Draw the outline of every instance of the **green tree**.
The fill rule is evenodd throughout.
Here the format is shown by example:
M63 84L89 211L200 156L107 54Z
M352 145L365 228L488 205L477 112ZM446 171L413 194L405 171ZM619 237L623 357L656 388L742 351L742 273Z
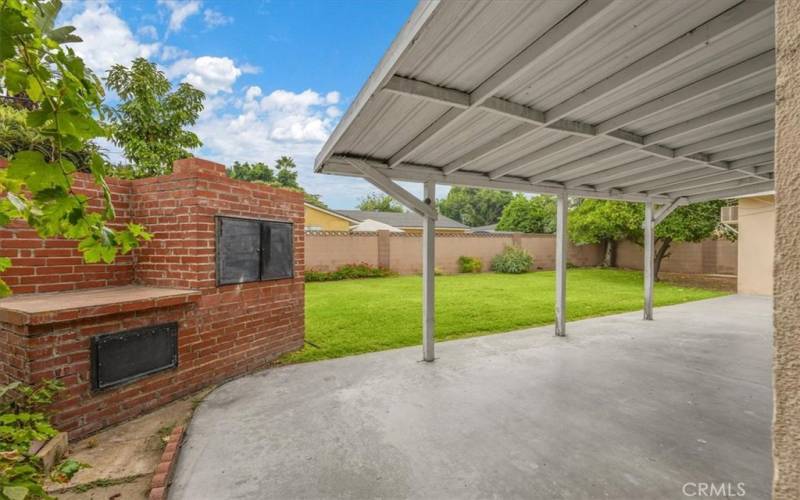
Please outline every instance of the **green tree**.
M171 173L173 161L191 156L190 150L203 145L196 134L184 128L195 123L203 107L204 93L186 83L180 84L176 91L172 91L172 85L162 72L152 63L143 58L136 58L130 68L117 64L109 70L106 80L107 86L118 94L120 101L116 106L105 106L104 114L111 126L112 142L123 149L125 157L132 163L131 170L133 177L147 177Z
M604 248L604 257L603 266L608 267L616 267L617 245L620 240L629 239L637 241L641 238L643 213L639 204L622 201L587 199L581 199L569 213L568 222L568 230L570 238L575 244L602 244Z
M47 162L55 162L53 138L42 134L38 130L27 125L27 118L28 110L22 107L0 104L0 157L9 158L19 151L37 151L44 155ZM63 151L63 155L74 164L79 171L89 172L92 153L99 153L99 149L93 142L87 142L84 148L79 152Z
M229 177L235 179L249 181L259 181L270 184L275 182L275 173L266 163L260 162L252 163L235 161L232 165L228 172Z
M403 207L392 198L391 196L378 193L371 193L363 197L362 197L357 207L359 210L366 211L395 212L399 213L403 211Z
M712 237L717 233L720 223L720 217L721 207L727 203L721 199L707 202L693 204L677 208L659 224L655 228L655 242L654 273L657 281L662 260L668 256L672 244L678 242L692 242L697 243ZM643 218L643 205L640 204L641 213ZM720 232L721 236L726 233Z
M529 198L519 193L504 207L500 220L497 225L497 230L504 231L517 231L527 233L554 233L556 226L556 198L548 195L538 195Z
M438 208L440 213L450 218L472 227L488 225L498 222L506 205L514 198L512 192L464 187L452 187L446 197L439 201Z
M276 167L276 180L279 186L299 189L300 187L297 180L298 174L296 170L296 165L293 159L287 156L281 156L276 162L275 169Z
M0 3L0 92L10 96L26 96L31 103L31 109L26 111L26 125L50 142L50 152L46 154L36 148L15 151L10 155L8 168L0 170L0 228L15 220L24 221L43 238L60 236L79 241L78 247L87 262L112 262L119 251L128 252L143 238L149 237L140 225L130 224L123 230L113 230L105 224L115 218L109 189L105 182L106 162L96 151L91 153L87 163L93 178L104 194L105 206L101 212L89 211L87 197L72 192L72 177L78 167L69 157L83 153L92 139L108 136L107 130L94 118L101 112L103 89L100 81L74 52L62 44L80 42L71 26L53 27L61 7L61 0L5 0ZM0 273L12 264L8 258L0 257ZM11 293L5 283L0 280L0 295Z
M600 200L583 200L569 213L569 230L572 241L579 244L590 243L605 243L608 252L609 241L614 245L620 240L627 239L643 245L644 204L640 203ZM655 239L654 272L657 281L663 259L667 258L673 243L680 242L699 242L712 237L718 232L720 220L720 208L725 205L724 201L717 200L679 207L654 228ZM719 231L720 235L727 236L724 231Z
M306 192L298 183L297 178L296 166L294 161L291 157L283 156L276 161L277 173L267 164L262 162L258 162L252 163L235 161L230 169L228 169L228 174L230 178L254 182L262 182L277 187L303 192L305 201L313 205L323 208L328 208L326 204L321 200L320 196Z

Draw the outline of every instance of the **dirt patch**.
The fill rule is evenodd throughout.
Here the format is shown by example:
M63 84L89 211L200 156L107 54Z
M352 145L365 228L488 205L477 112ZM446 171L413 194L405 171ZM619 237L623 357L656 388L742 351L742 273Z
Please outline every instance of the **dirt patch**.
M67 485L51 483L46 485L47 491L61 499L147 499L151 479L161 457L167 439L175 426L186 425L197 405L211 389L176 401L146 415L107 429L73 444L70 451L70 458L90 465L91 468L81 469Z
M659 279L662 281L687 286L724 291L733 292L737 292L737 277L733 275L705 274L695 274L675 273L659 272Z

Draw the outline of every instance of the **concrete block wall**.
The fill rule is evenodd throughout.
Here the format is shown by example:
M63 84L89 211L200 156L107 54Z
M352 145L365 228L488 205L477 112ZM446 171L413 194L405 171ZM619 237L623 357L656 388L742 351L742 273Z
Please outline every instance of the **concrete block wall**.
M691 274L726 274L735 275L737 271L737 243L724 240L707 240L699 243L673 243L669 251L670 255L662 262L661 271L667 272ZM617 263L618 267L641 270L643 266L643 250L641 246L629 241L623 241L618 246Z
M344 264L366 263L372 266L388 268L401 275L421 273L422 267L421 255L422 239L419 234L379 232L374 233L322 232L310 232L306 234L306 265L308 269L327 271L333 270ZM553 235L515 234L462 234L442 231L436 235L436 267L444 273L458 273L457 261L460 256L478 257L482 262L484 272L488 271L492 258L503 251L504 247L514 245L522 247L534 257L534 266L538 269L553 269L555 258L555 239ZM602 248L598 245L569 245L569 262L579 266L596 266L602 263Z

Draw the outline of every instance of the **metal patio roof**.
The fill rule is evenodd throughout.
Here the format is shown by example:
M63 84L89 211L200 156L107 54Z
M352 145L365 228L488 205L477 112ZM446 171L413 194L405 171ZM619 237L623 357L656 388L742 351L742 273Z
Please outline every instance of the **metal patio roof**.
M379 185L390 179L545 193L565 193L586 197L687 203L772 190L775 68L773 1L758 0L639 0L442 1L421 1L317 157L316 172L364 177Z

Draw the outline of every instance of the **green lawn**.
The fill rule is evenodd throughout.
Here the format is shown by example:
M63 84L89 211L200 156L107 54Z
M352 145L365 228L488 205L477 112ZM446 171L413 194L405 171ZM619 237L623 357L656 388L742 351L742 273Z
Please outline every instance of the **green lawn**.
M404 276L401 277L306 283L306 338L313 345L306 345L303 350L284 356L281 361L289 363L318 360L421 344L421 276ZM510 275L489 273L440 276L436 277L436 337L438 341L506 331L554 323L554 272L535 272L521 275ZM641 309L643 300L642 276L640 272L602 269L569 269L568 274L567 312L569 320L598 316ZM720 296L727 293L663 283L657 283L655 289L655 305L660 306Z

